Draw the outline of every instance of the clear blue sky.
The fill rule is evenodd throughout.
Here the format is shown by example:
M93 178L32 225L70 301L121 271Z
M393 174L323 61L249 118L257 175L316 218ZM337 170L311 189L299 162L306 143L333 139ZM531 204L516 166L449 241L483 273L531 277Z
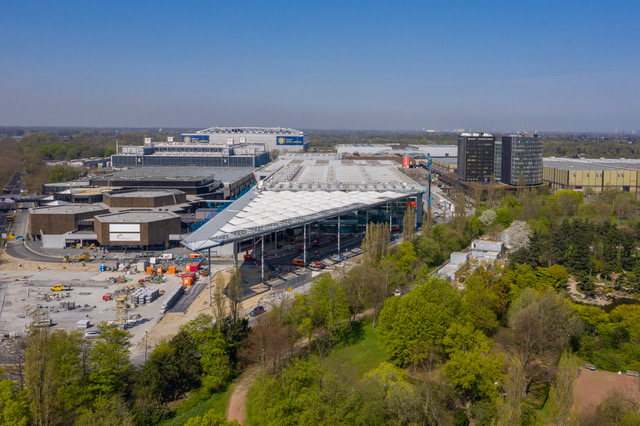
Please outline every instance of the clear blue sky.
M562 1L303 1L5 1L0 2L0 125L207 127L215 125L278 126L324 129L445 129L606 131L640 129L640 1Z

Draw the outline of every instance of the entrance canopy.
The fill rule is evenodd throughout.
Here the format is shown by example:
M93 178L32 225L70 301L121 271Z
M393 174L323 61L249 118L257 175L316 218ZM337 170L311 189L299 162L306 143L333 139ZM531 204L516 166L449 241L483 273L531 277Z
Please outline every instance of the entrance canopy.
M194 251L203 250L290 228L338 216L347 213L379 206L392 201L402 200L420 194L424 191L418 188L401 193L393 191L265 191L251 190L182 241L183 245Z

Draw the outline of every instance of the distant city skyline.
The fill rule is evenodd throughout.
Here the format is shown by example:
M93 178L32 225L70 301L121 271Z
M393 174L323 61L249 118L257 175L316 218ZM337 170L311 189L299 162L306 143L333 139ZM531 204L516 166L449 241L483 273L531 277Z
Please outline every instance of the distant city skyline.
M464 128L496 131L629 132L640 128L640 4L636 1L489 2L460 1L455 3L427 2L326 1L321 3L275 1L267 2L68 2L6 2L0 22L0 126L173 127L198 129L217 125L246 126L279 126L303 129L439 130Z

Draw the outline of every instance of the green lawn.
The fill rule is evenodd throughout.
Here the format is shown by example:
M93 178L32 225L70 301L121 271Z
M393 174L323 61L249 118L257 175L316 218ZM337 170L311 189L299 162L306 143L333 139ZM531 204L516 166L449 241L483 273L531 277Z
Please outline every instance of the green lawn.
M340 346L335 348L326 359L330 360L340 358L352 366L357 373L361 376L368 371L375 368L382 362L387 361L387 356L376 332L371 325L371 320L363 320L361 333L356 342L348 346Z
M202 416L210 410L215 408L215 411L225 415L229 399L233 391L234 386L233 384L228 387L226 391L214 394L209 398L203 401L197 401L199 398L194 394L190 399L183 402L177 409L174 417L159 424L165 426L180 426L187 422L188 419L198 416Z

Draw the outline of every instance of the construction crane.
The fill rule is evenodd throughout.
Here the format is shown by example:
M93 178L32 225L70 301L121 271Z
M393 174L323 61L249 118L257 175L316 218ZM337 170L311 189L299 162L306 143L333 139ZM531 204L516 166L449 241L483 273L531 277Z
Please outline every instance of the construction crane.
M428 210L429 216L431 213L431 190L432 174L431 170L432 160L430 156L430 154L421 154L421 155L426 161L426 168L424 162L421 166L427 169L428 173Z
M262 238L261 236L260 238L256 240L250 248L245 252L244 259L246 261L256 261L256 259L251 253L255 246L259 243Z
M313 228L316 234L316 239L313 243L314 246L319 246L320 244L320 240L318 230L318 226L315 224L313 224L309 225Z

